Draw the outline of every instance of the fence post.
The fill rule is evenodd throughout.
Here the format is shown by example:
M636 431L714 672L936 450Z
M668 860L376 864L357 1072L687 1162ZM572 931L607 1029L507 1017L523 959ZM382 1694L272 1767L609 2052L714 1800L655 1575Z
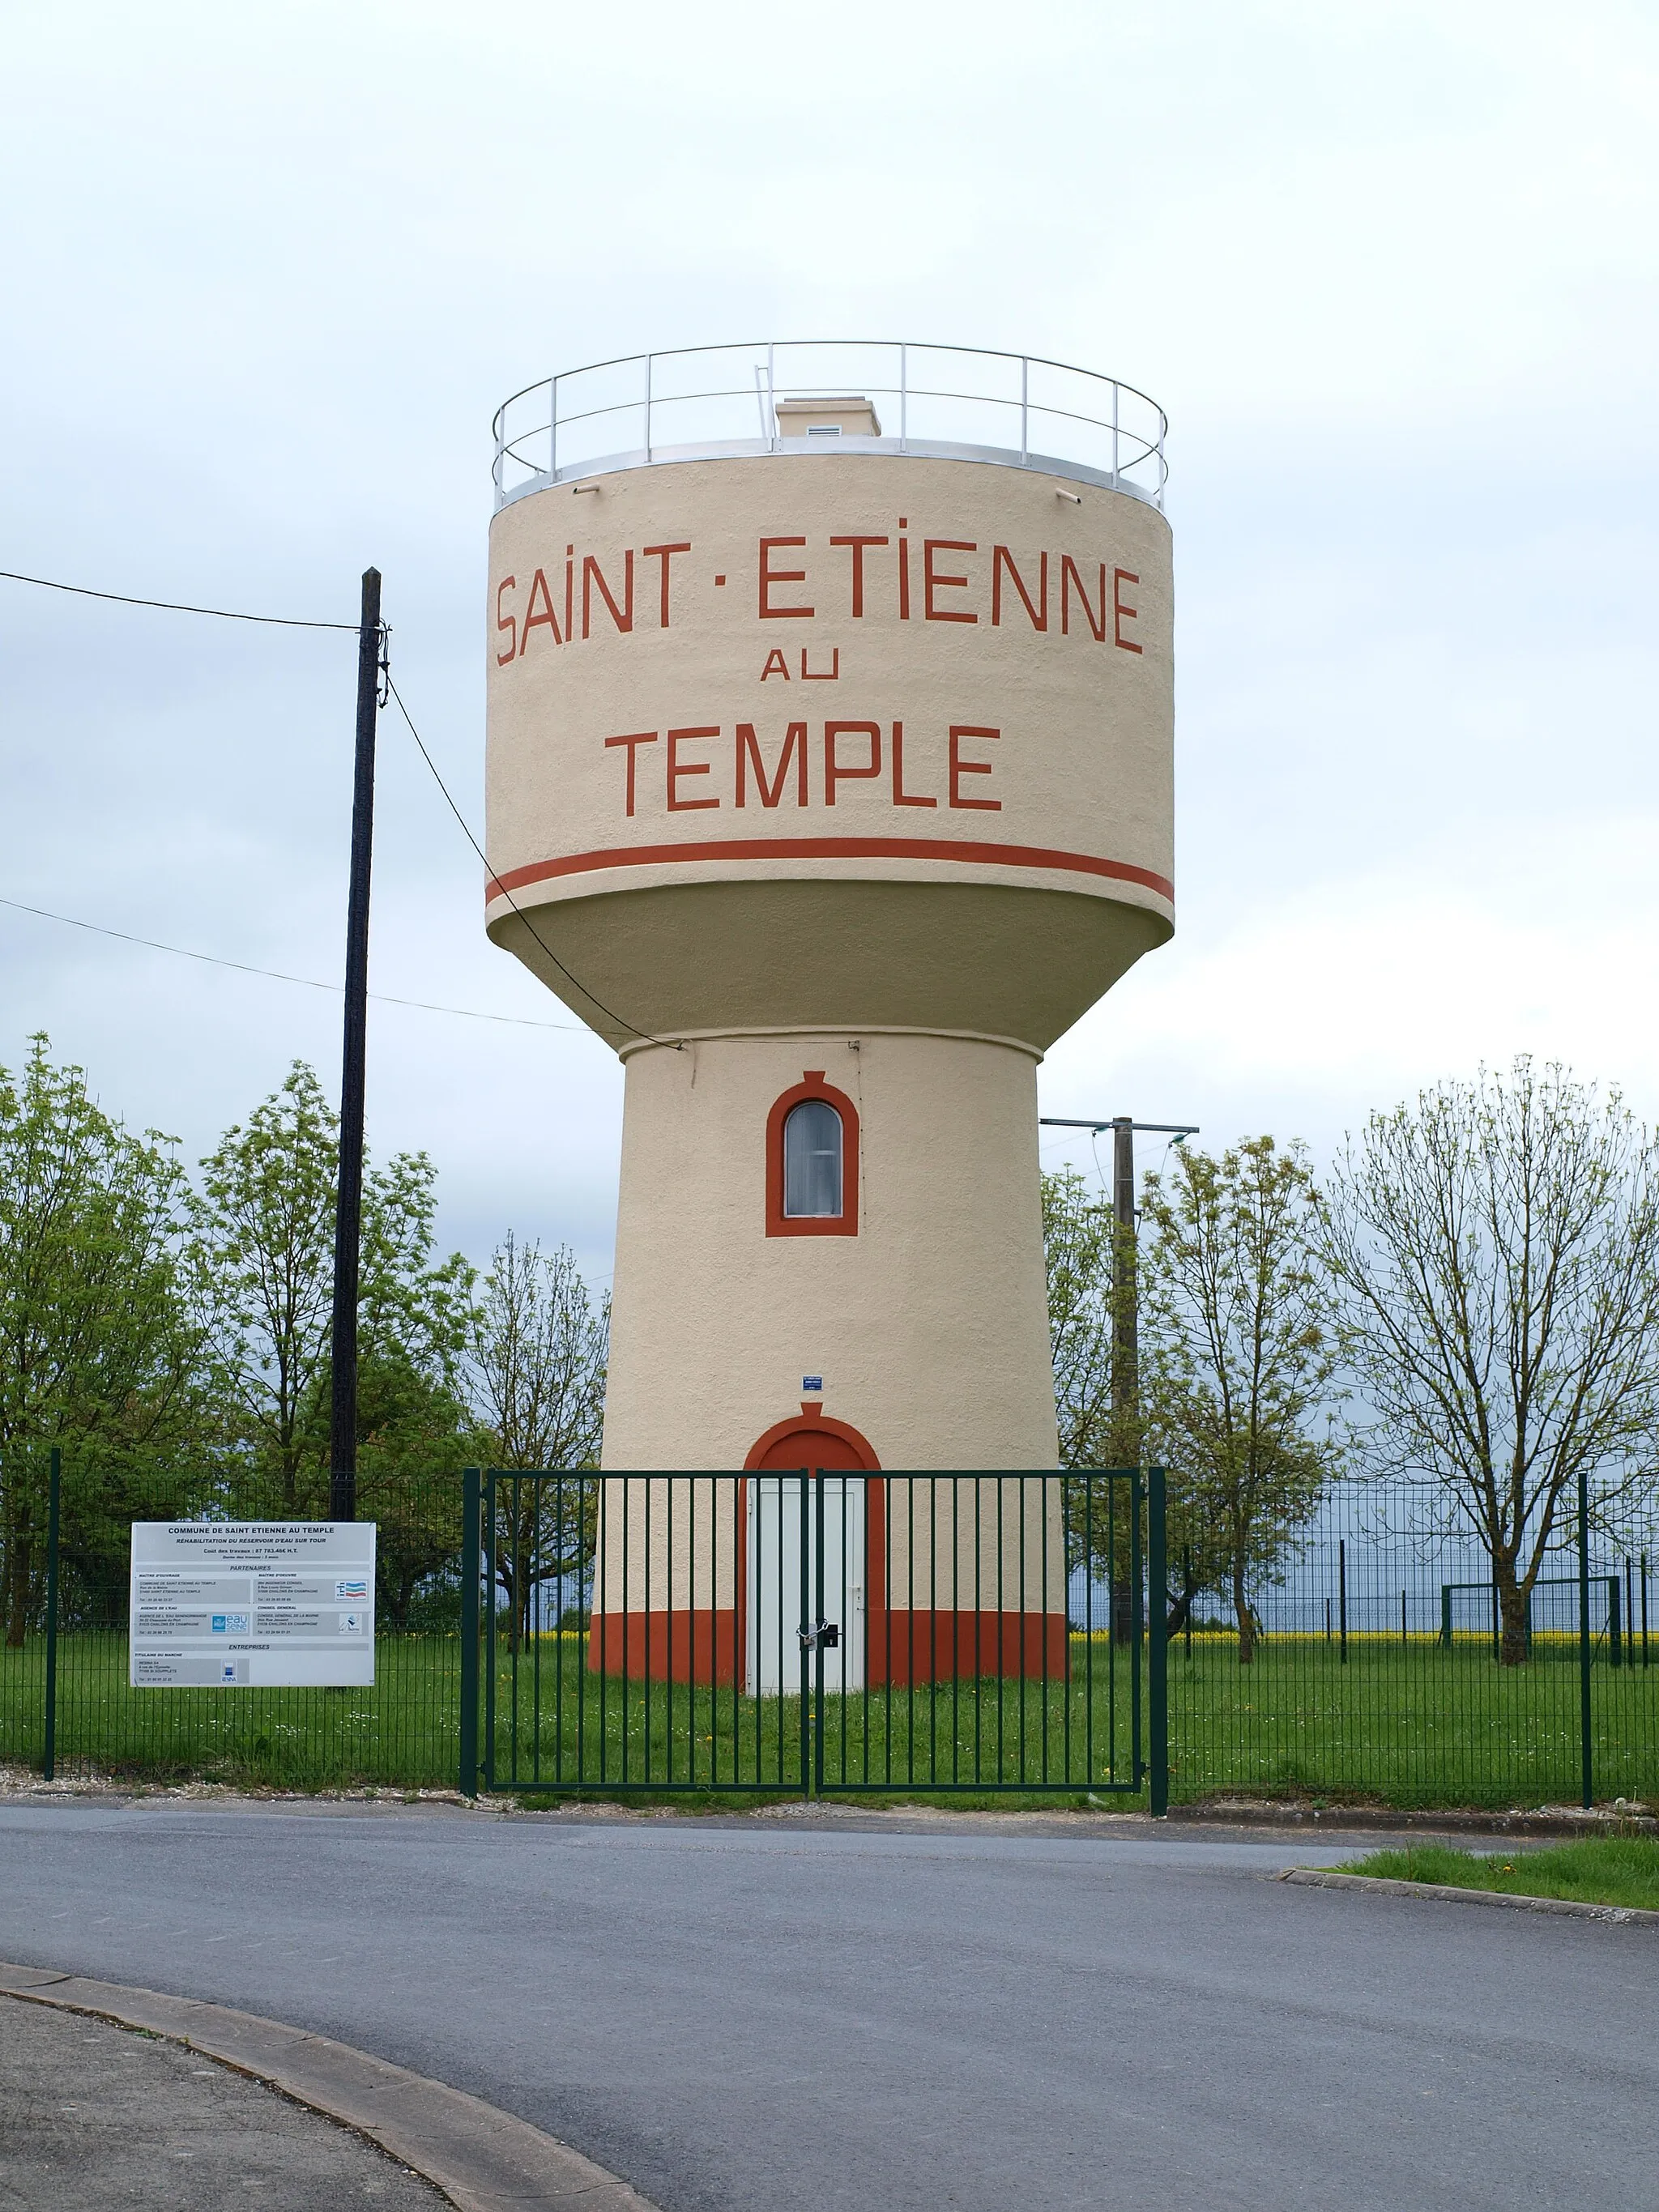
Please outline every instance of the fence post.
M479 1614L481 1473L477 1467L465 1469L461 1569L461 1670L459 1730L459 1790L464 1797L475 1800L477 1793L477 1727L479 1690Z
M1577 1530L1579 1606L1579 1651L1582 1805L1588 1811L1593 1805L1592 1724L1588 1476L1586 1468L1581 1463L1577 1477Z
M57 1650L58 1609L61 1450L54 1446L50 1451L47 1547L47 1578L43 1778L48 1783L55 1779L57 1701Z
M1151 1616L1148 1660L1148 1711L1150 1741L1150 1808L1153 1818L1165 1817L1168 1808L1167 1613L1167 1568L1165 1518L1165 1472L1154 1466L1147 1471L1148 1572Z
M1339 1539L1339 1634L1340 1664L1346 1665L1348 1659L1347 1586L1346 1566L1346 1538Z

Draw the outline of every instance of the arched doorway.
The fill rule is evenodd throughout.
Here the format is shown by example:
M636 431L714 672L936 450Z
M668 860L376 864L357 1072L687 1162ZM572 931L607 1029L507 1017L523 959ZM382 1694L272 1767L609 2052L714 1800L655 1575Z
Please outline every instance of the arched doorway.
M882 1485L866 1479L878 1471L879 1462L867 1439L849 1425L826 1417L820 1402L805 1401L799 1414L775 1424L758 1438L745 1459L744 1521L746 1673L751 1694L787 1694L801 1688L800 1626L817 1619L836 1622L841 1641L823 1654L823 1686L832 1694L860 1688L866 1680L872 1613L885 1611L878 1571L882 1561Z
M878 1471L879 1462L866 1438L849 1425L826 1418L821 1403L803 1401L799 1414L776 1424L756 1441L744 1462L745 1471L784 1470Z

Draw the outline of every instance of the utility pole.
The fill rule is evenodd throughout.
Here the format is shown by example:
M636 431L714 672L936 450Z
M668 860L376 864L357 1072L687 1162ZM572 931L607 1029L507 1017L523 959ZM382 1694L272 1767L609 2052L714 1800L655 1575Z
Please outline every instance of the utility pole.
M380 571L370 568L362 580L352 819L348 908L332 1322L330 1519L338 1522L356 1519L358 1318L366 1054L367 991L376 732L382 657Z
M1133 1139L1136 1132L1165 1133L1178 1142L1198 1131L1198 1125L1140 1124L1127 1115L1104 1121L1040 1117L1040 1125L1086 1129L1097 1136L1109 1128L1113 1134L1113 1212L1115 1218L1113 1258L1112 1455L1120 1465L1139 1465L1142 1457L1139 1381L1139 1310L1136 1186ZM1113 1640L1126 1645L1133 1639L1133 1585L1115 1570L1111 1572L1111 1610Z

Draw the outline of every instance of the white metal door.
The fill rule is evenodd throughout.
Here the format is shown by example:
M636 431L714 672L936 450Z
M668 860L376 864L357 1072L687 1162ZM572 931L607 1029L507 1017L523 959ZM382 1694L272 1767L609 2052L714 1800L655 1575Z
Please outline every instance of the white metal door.
M839 1644L823 1652L823 1687L830 1694L863 1686L866 1633L865 1550L865 1478L830 1474L805 1478L794 1474L758 1474L748 1478L747 1672L750 1694L799 1694L801 1680L800 1627L818 1619L817 1548L821 1505L823 1537L823 1618L839 1626ZM809 1656L808 1688L816 1680Z

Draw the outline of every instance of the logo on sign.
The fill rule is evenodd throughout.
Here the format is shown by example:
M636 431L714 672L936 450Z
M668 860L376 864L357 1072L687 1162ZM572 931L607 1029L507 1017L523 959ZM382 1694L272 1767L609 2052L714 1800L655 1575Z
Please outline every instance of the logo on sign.
M363 1627L363 1618L359 1613L347 1612L339 1615L339 1626L341 1634L362 1634Z
M211 1632L216 1634L246 1634L249 1628L249 1615L245 1613L214 1613L211 1617Z
M334 1595L337 1601L366 1601L368 1596L368 1581L361 1577L337 1579L334 1585Z

